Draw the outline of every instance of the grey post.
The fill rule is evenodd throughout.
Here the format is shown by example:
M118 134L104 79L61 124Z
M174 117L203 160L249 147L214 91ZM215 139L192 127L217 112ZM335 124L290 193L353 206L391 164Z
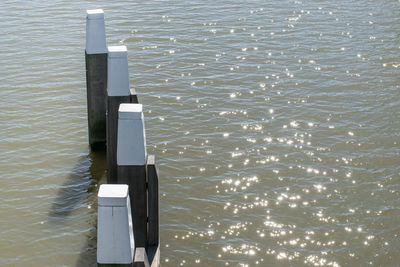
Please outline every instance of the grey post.
M131 214L130 200L128 188L128 185L124 184L104 184L100 186L98 194L98 218L97 251L97 258L98 266L132 266L134 259L135 247Z
M136 247L142 247L147 249L147 203L146 168L146 142L143 113L141 104L121 104L119 108L118 129L117 163L118 165L118 184L129 184L129 192L131 199L132 214Z
M85 51L86 71L87 95L88 128L89 142L92 149L95 149L104 145L106 141L106 97L107 75L107 51L104 18L104 12L100 9L94 10L87 10L86 31L86 47Z
M128 58L126 46L108 46L108 69L107 92L107 183L117 183L117 164L116 160L118 117L118 108L121 103L130 103L134 102L137 103L137 98L134 90L130 90L129 85Z

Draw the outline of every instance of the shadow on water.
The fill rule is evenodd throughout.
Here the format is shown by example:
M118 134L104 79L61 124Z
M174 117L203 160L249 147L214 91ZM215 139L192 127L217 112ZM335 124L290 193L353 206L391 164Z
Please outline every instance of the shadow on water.
M97 191L97 187L91 187L87 192L92 194L94 201L93 209L92 226L86 236L87 237L85 245L82 247L80 255L76 263L76 267L91 266L97 266L97 254L96 256L97 248ZM106 182L106 150L104 149L95 152L91 152L90 156L92 160L92 163L90 167L90 173L92 181L98 185ZM96 193L93 196L93 191Z
M68 177L63 184L54 202L53 203L49 212L49 217L50 221L62 221L71 214L72 211L85 199L96 190L98 182L100 181L105 174L106 168L106 156L104 150L99 150L94 152L90 152L87 156L82 156L75 165Z
M97 262L96 260L97 232L97 187L106 176L106 153L105 149L98 149L95 151L90 151L88 155L80 157L70 174L61 187L55 200L53 203L49 212L49 221L55 223L64 223L68 217L77 208L84 202L88 201L89 203L93 202L91 212L93 216L90 217L90 230L85 234L87 238L85 245L81 250L81 253L75 266L95 266Z

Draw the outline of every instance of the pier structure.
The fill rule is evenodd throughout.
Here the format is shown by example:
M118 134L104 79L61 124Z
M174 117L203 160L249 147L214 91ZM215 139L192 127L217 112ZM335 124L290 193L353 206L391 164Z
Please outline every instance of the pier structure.
M160 263L159 214L159 187L158 174L154 155L147 155L143 107L139 102L135 90L130 88L128 66L128 55L126 46L106 46L104 15L103 9L87 10L86 31L86 48L85 52L86 66L88 117L89 146L94 150L105 146L107 151L107 184L101 185L98 193L97 266L148 266L157 267Z

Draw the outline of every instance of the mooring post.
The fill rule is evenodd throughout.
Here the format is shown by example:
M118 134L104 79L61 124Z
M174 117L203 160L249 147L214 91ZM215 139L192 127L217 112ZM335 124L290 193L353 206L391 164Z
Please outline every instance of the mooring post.
M100 186L98 194L98 208L97 253L97 258L98 266L132 266L134 260L135 246L131 213L130 199L129 194L128 185L124 184L104 184Z
M129 83L128 60L127 50L126 46L108 46L108 69L107 92L107 183L117 183L117 162L116 158L118 119L118 108L121 103L137 103L137 97L134 89L130 90Z
M146 174L146 142L143 113L141 104L121 104L119 108L118 129L117 163L118 165L118 184L129 184L129 192L131 199L132 214L136 247L144 247L147 251L147 197Z
M100 9L96 9L94 10L87 10L86 29L86 47L85 51L86 71L87 95L88 128L89 142L92 149L104 146L106 139L106 97L107 75L107 52L105 28L104 17L104 12Z
M147 170L148 192L148 218L149 216L148 225L148 255L149 261L151 266L160 266L160 253L159 226L159 190L158 173L155 162L155 155L148 155L147 160Z

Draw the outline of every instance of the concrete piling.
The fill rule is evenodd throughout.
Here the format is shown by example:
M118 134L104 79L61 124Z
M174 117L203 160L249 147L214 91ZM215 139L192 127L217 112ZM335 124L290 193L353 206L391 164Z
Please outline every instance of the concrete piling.
M128 189L128 185L118 184L104 184L106 185L101 185L98 194L98 213L97 260L99 265L114 264L118 264L118 266L130 265L131 266L134 260L135 247L132 224L130 200Z
M117 175L119 184L128 184L131 198L132 211L135 239L135 243L137 247L143 247L147 249L147 195L146 172L146 142L144 124L144 119L141 104L121 104L119 109L118 130L117 162L118 166L118 173Z
M137 103L137 97L135 91L130 89L129 84L128 59L127 49L126 46L108 46L108 68L107 91L107 183L117 183L117 162L116 158L117 140L118 118L118 111L120 103Z
M106 97L107 75L107 52L105 28L104 17L104 13L102 9L87 10L86 29L86 45L85 52L86 72L87 94L88 131L88 135L89 143L92 149L103 147L106 141Z

